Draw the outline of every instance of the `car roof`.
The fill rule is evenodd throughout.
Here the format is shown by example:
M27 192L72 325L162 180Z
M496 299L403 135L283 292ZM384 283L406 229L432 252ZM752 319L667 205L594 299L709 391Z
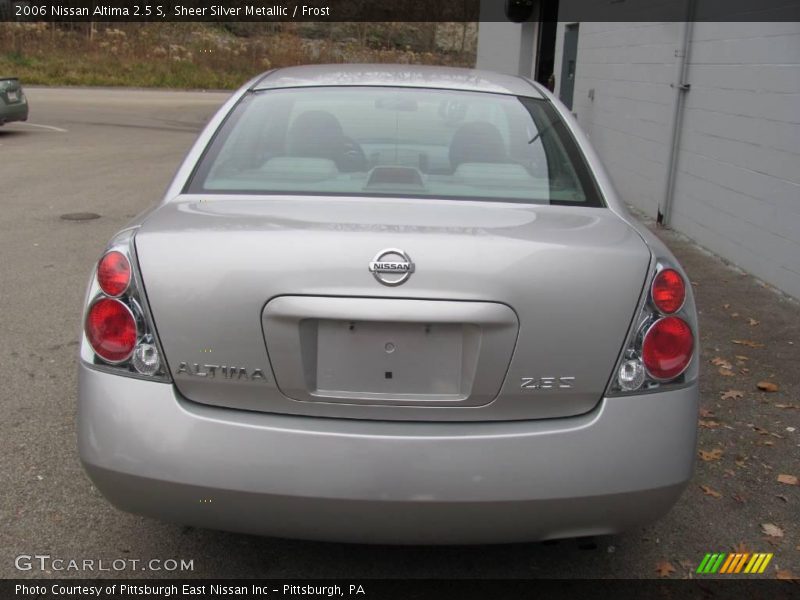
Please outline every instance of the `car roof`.
M330 86L382 86L431 88L498 93L539 98L543 97L531 82L520 77L483 70L451 67L392 64L333 64L331 65L312 65L283 68L268 72L252 86L252 90L263 90L280 88Z

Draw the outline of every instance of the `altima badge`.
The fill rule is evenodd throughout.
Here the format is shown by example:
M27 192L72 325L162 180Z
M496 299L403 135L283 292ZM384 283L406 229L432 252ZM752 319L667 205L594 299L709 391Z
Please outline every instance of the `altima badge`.
M180 362L175 375L186 375L196 377L207 377L212 379L217 377L217 373L221 379L230 379L254 381L266 379L262 369L255 369L250 372L244 367L221 365L216 365Z
M389 286L397 286L407 281L415 269L415 265L408 254L402 250L393 248L388 248L379 252L369 264L369 270L380 283Z

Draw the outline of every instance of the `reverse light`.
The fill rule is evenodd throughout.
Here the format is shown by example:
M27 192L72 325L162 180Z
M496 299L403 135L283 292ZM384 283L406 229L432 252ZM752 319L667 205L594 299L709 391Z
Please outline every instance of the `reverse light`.
M144 375L153 375L160 369L160 358L158 350L154 344L142 343L137 345L133 353L132 361L133 365L137 372Z
M651 289L651 295L652 301L658 310L664 314L672 314L680 310L685 300L686 290L683 278L675 269L667 268L658 272L653 281Z
M138 335L137 331L136 320L130 308L117 299L99 298L88 310L85 323L85 331L87 338L95 353L106 362L114 364L127 360L131 355L134 349Z
M648 372L653 378L660 380L671 380L681 374L686 368L691 360L694 343L694 337L690 327L682 318L672 316L659 319L650 327L644 337L642 349L643 361Z
M645 370L642 362L638 359L624 361L620 366L618 374L618 379L620 387L623 391L633 391L639 389L645 381Z
M125 292L130 284L131 278L131 268L130 263L127 258L122 252L116 251L110 251L103 256L97 266L97 282L103 292L107 295L113 297L119 297Z

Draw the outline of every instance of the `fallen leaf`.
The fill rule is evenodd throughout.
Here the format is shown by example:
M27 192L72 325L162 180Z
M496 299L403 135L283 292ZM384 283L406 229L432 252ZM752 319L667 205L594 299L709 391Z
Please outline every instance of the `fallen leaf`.
M752 326L758 326L760 322L759 321L752 318L749 318L748 321L749 325Z
M731 305L728 303L724 304L723 303L723 308L727 309L730 308Z
M743 367L740 370L740 374L745 375L749 373L751 369Z
M763 446L774 446L774 442L771 440L759 440L757 443L758 445Z
M737 399L744 397L744 392L740 390L729 389L729 390L720 393L720 397L722 400Z
M789 569L785 569L783 570L778 570L776 573L776 579L783 580L792 580L797 579Z
M740 495L737 493L733 493L731 496L733 500L740 504L745 504L746 502L745 498Z
M722 367L718 369L719 374L725 376L733 377L736 374L730 369Z
M760 348L764 347L764 343L760 343L750 340L731 340L734 344L747 346L754 348Z
M739 313L737 312L735 312L730 314L730 316L733 318L737 318L739 317Z
M797 476L792 475L788 474L779 474L776 480L780 483L788 485L800 485L800 481Z
M723 495L717 491L706 485L702 485L698 486L700 487L704 494L715 498L719 498Z
M744 355L735 355L735 358L741 361L748 361L749 359L750 358Z
M745 554L749 554L750 552L749 548L743 543L745 542L740 542L735 546L733 548L734 553Z
M788 503L788 497L784 495L776 495L776 497L786 503Z
M699 450L699 456L702 460L707 462L709 461L720 460L723 454L722 449L718 448L711 451Z
M732 364L724 358L720 357L716 357L710 361L713 365L725 368L730 369L732 368Z
M719 427L719 422L711 420L703 420L698 420L698 425L703 428L710 429L715 429Z
M669 577L671 573L676 571L675 567L668 561L663 560L656 564L656 571L659 575L659 577Z
M779 390L779 386L773 382L765 381L761 381L757 383L757 388L762 391L771 392L776 392Z
M699 411L699 415L704 418L707 418L715 416L713 412L709 410L704 408L700 408Z
M774 405L776 408L783 409L800 409L800 405L788 404L776 404Z
M769 537L780 538L784 537L784 533L782 529L775 525L771 523L762 523L761 528L762 532Z
M769 435L770 433L769 431L765 429L758 426L753 426L753 430L759 434L760 435Z

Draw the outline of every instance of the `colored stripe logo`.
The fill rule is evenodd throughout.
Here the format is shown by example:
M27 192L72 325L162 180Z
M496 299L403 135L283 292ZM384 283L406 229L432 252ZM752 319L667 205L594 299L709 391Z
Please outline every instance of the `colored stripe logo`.
M707 553L698 567L696 573L701 574L736 574L740 573L751 574L761 574L763 573L773 557L773 553Z

